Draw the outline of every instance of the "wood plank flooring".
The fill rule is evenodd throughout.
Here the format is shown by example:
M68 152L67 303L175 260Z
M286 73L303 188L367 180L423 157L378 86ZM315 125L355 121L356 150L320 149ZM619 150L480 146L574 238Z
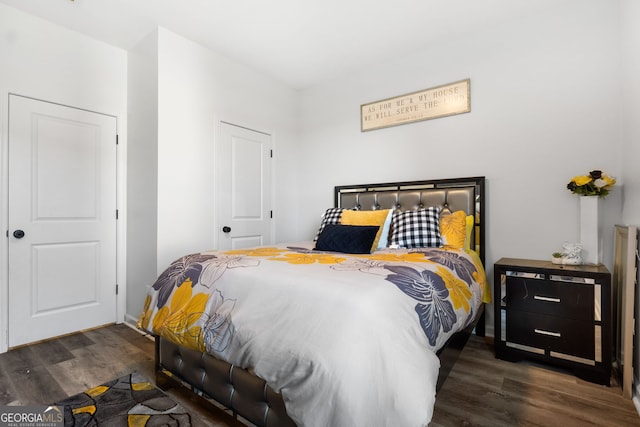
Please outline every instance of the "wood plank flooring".
M495 359L491 340L472 336L437 397L431 426L487 426L498 427L521 426L559 426L563 427L584 426L640 426L640 418L631 400L623 398L621 387L617 384L607 387L584 381L565 371L548 366L524 361L515 363Z
M154 381L154 344L152 340L129 327L122 324L90 330L56 339L18 348L0 355L0 405L44 405L81 392L105 382L133 372L137 372ZM245 426L233 418L228 412L221 410L215 413L205 411L192 400L190 395L179 389L172 389L165 392L177 402L188 408L198 422L197 426L212 427Z
M536 426L640 426L640 418L632 402L623 398L620 386L605 387L583 381L567 372L527 362L511 363L494 359L491 341L472 336L437 397L431 426L485 426L489 427ZM12 350L0 356L0 405L46 404L80 392L109 380L131 372L138 372L150 379L154 379L153 364L154 346L151 340L125 325L112 325ZM191 400L186 392L172 389L166 392L192 412L202 425L210 427L243 426L225 411L206 412Z

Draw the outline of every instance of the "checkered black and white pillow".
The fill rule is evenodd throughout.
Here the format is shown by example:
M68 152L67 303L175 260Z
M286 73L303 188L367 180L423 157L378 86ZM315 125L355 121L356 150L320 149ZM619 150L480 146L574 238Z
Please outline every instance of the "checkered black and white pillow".
M394 211L391 227L391 246L396 245L401 248L438 247L442 246L442 240L439 228L439 209L435 207L401 212L398 210Z
M317 241L318 237L324 228L328 224L340 224L343 208L328 208L322 218L321 224L315 237L314 236L314 241Z

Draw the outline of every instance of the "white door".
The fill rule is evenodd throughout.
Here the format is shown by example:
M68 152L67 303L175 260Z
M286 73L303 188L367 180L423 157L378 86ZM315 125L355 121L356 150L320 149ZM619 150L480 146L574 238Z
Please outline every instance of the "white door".
M9 305L9 347L115 322L116 313L116 121L114 117L10 94L9 101Z
M220 250L238 249L271 244L271 167L271 135L222 122L217 150L217 201L218 223L218 245Z

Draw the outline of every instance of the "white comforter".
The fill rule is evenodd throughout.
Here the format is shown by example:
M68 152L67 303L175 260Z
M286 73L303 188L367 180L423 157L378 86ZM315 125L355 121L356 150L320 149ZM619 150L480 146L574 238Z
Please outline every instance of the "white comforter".
M294 248L284 246L224 252L208 252L186 256L173 263L158 280L151 291L139 323L141 327L179 343L208 352L235 365L251 369L283 396L289 416L300 426L396 426L427 426L432 416L439 365L435 352L456 331L464 327L476 313L482 301L486 282L483 270L476 256L460 251L446 251L438 249L380 251L368 256L312 252L312 244L296 244Z

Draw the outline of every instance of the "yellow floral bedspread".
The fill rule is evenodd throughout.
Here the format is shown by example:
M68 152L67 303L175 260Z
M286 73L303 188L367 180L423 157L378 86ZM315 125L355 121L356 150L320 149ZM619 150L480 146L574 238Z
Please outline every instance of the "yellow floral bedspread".
M438 363L435 353L451 335L471 323L482 304L491 300L483 266L474 252L441 249L385 250L368 255L355 255L312 251L312 243L221 252L206 252L184 256L173 263L162 273L151 289L138 323L138 327L194 349L207 352L238 366L251 368L284 396L289 415L301 425L356 425L377 425L383 420L388 425L421 425L430 419L435 391ZM393 396L387 394L396 381L399 385ZM362 407L362 400L353 401L355 395L368 400ZM366 379L376 377L379 387ZM326 401L334 402L328 412Z

